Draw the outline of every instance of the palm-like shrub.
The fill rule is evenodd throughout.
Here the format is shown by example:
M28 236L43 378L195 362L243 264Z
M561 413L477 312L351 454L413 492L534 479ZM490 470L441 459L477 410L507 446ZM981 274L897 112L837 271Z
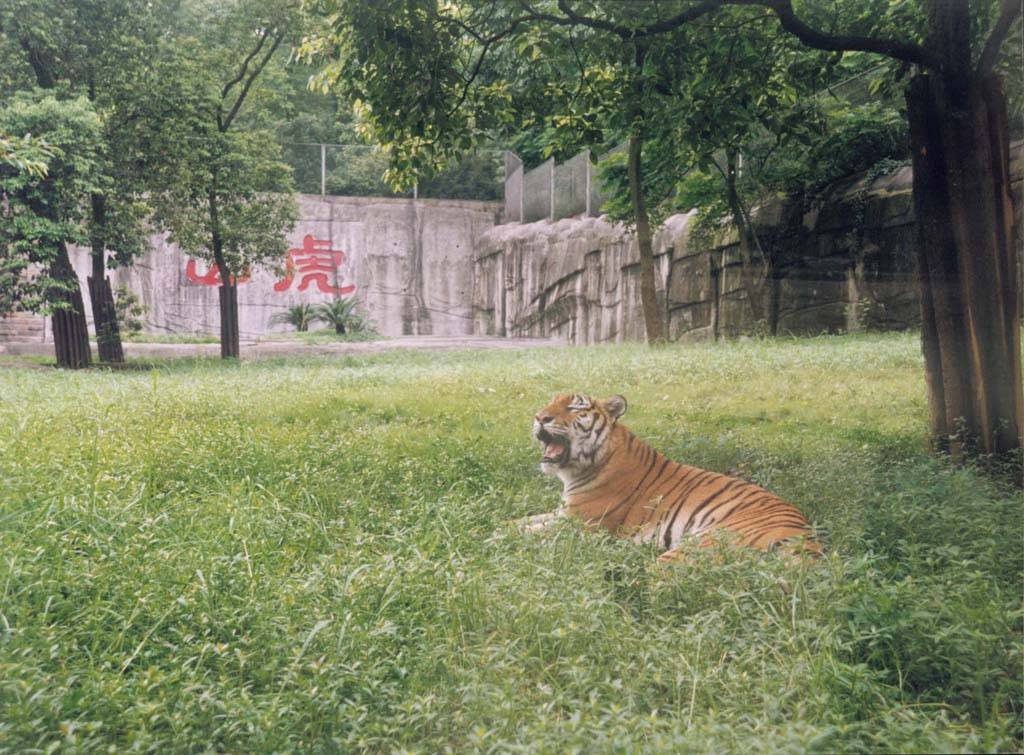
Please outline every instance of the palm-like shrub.
M316 307L314 319L325 322L333 326L337 334L342 334L358 332L367 329L367 321L357 309L357 303L355 299L351 298L337 298L328 303L323 303Z
M304 332L308 331L309 326L315 319L315 308L312 304L301 303L291 307L285 311L274 314L269 321L273 324L286 324L294 326L300 332Z

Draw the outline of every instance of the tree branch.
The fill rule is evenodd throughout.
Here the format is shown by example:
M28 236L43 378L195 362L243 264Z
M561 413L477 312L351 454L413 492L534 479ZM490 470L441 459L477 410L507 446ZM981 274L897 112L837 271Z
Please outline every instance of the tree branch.
M269 62L285 35L286 30L279 30L276 35L272 45L245 81L239 94L227 117L219 124L221 133L227 131L238 112L255 80ZM250 55L243 67L246 68L254 55ZM262 44L262 39L256 50L257 53ZM264 37L269 36L268 32Z
M988 74L995 65L1000 49L1005 38L1021 10L1020 0L1003 0L1000 13L978 61L975 76L979 80Z
M895 59L933 69L941 68L942 60L920 45L899 40L849 35L830 35L813 28L798 18L793 9L791 0L724 0L725 4L748 6L762 6L770 8L777 16L783 29L797 37L804 45L817 49L831 51L860 51L877 53Z
M242 81L246 74L248 67L251 62L259 53L269 34L269 30L262 30L259 39L253 50L244 59L236 76L225 84L221 92L221 101L223 102L227 97L231 89L237 84ZM218 114L218 126L221 126L220 112Z
M720 8L725 0L705 0L670 18L641 27L629 27L603 19L580 15L570 8L567 0L558 0L558 8L565 15L559 16L554 14L541 12L532 7L526 0L520 0L520 3L534 20L546 21L552 24L562 26L583 26L612 33L625 40L651 36L673 30L695 19Z
M491 43L487 42L483 46L479 56L473 69L465 80L460 97L451 109L448 110L446 114L448 118L452 117L464 103L468 95L469 89L481 70L483 62L488 51Z
M56 79L51 68L44 59L44 55L36 48L31 43L26 37L20 37L19 40L20 45L26 53L28 61L37 79L37 84L40 88L49 89L55 87Z
M491 46L511 34L525 21L530 20L531 16L522 16L513 19L506 28L485 38L474 32L462 20L454 19L456 24L472 35L482 46L481 51L473 68L465 80L460 97L456 103L447 113L447 117L452 117L466 100L470 88L477 77L481 69L486 56Z

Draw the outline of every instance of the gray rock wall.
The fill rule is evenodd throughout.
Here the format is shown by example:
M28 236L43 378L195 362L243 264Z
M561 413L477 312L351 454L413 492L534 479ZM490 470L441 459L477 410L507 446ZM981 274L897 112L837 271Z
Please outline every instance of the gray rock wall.
M812 334L869 328L898 330L918 323L915 236L910 167L871 181L862 176L839 181L809 203L800 198L773 202L755 212L754 223L760 243L774 261L774 271L763 286L755 287L763 319L758 323L744 283L737 235L731 227L702 238L693 236L691 215L672 215L655 235L656 281L660 306L670 339L702 339L756 332L775 319L778 333ZM558 336L580 344L643 339L644 329L639 303L639 262L636 241L625 229L598 217L495 226L479 239L476 255L475 323L476 333L515 336ZM1022 144L1016 144L1011 154L1018 229L1021 221Z
M289 236L293 253L293 277L289 285L281 272L257 269L239 288L240 331L243 338L292 328L269 323L272 316L299 302L320 303L338 296L355 296L382 335L464 335L473 333L472 293L474 285L473 249L478 238L500 218L500 204L486 202L335 197L300 195L300 221ZM153 237L151 251L128 268L110 271L112 285L127 284L146 307L146 330L158 333L217 334L219 327L217 284L206 261L193 261L162 237ZM72 260L85 292L90 263L88 249L72 249ZM330 268L318 276L317 271L305 269L316 257ZM304 250L304 240L308 235L314 242Z

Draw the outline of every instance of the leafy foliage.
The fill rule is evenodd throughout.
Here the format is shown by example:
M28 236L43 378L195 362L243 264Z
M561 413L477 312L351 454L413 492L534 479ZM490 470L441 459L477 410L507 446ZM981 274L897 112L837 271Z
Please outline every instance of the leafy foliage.
M141 332L143 327L142 317L148 309L142 304L131 289L122 284L117 289L114 295L116 316L119 331L129 337Z
M40 179L45 177L47 172L47 162L54 154L52 149L43 141L30 135L20 137L0 134L0 162L6 171L24 174L26 179Z
M0 215L4 221L0 225L0 314L19 309L44 313L49 312L53 290L64 290L68 284L55 278L48 272L63 245L85 242L88 234L88 198L91 193L105 190L109 180L103 172L102 123L86 98L59 100L49 92L18 93L0 111L0 133L30 135L46 144L44 148L36 141L30 141L28 163L0 166ZM30 165L45 160L45 173Z
M258 3L239 1L216 9L192 8L204 26L193 38L183 35L167 58L154 68L154 83L177 105L172 118L154 118L145 137L146 148L166 156L152 178L156 221L187 253L216 263L218 255L232 273L262 264L276 265L287 252L286 232L293 227L298 213L290 168L281 160L281 149L273 135L268 113L250 113L250 97L265 104L275 96L260 85L260 75L272 65L283 36L293 22L287 3Z
M293 227L298 215L298 209L292 194L290 168L280 160L280 148L267 132L233 132L217 135L197 124L194 134L201 137L191 143L187 167L177 166L179 181L165 184L154 198L157 208L155 216L158 223L170 231L169 238L189 254L212 261L214 257L214 238L219 239L229 270L237 271L259 264L275 264L286 255L288 244L285 233ZM211 215L211 196L217 207L216 217Z

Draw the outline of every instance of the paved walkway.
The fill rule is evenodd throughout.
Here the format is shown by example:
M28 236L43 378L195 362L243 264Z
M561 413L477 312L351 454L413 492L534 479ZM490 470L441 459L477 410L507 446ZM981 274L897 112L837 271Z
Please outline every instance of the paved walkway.
M241 358L260 358L289 356L370 354L394 350L413 350L444 351L470 349L514 349L562 346L566 343L560 340L474 336L405 336L395 338L361 342L332 342L310 343L294 340L241 341ZM133 358L217 357L221 354L219 344L175 344L124 342L125 357ZM54 357L53 343L0 343L0 355L21 356L43 356Z

